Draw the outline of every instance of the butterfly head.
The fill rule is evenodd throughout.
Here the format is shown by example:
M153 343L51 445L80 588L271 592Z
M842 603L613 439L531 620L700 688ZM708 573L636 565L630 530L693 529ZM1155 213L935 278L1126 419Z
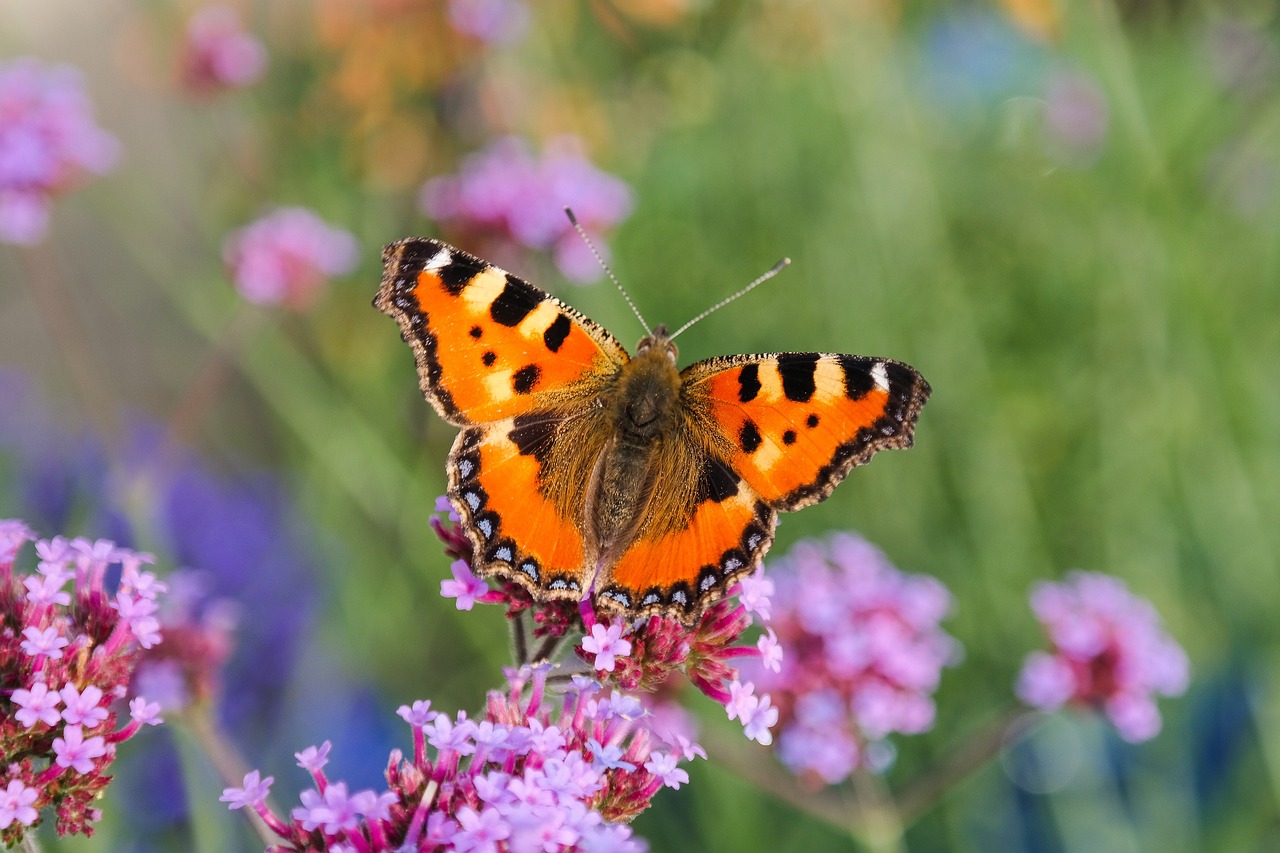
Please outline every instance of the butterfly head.
M640 340L637 346L637 358L664 359L675 365L677 360L678 352L676 345L671 341L671 337L665 325L660 324L654 330L652 334L647 335Z

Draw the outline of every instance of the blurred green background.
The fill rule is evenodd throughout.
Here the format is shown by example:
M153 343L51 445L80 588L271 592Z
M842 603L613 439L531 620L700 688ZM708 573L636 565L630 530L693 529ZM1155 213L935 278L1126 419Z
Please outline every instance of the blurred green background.
M381 245L407 235L451 236L415 209L417 187L498 136L580 136L592 161L632 186L635 210L609 238L615 270L651 323L678 325L788 255L795 263L778 278L681 336L682 362L738 351L821 350L888 356L915 364L935 388L910 452L880 455L821 505L784 519L775 549L826 531L853 528L880 546L902 570L936 575L957 598L947 629L964 644L965 661L944 675L933 732L898 742L890 787L918 774L1008 704L1021 657L1042 642L1025 600L1030 584L1076 567L1116 574L1153 602L1193 662L1190 694L1163 704L1165 732L1139 748L1123 744L1094 721L1069 715L1043 761L1065 767L1047 793L1027 789L1001 760L989 764L907 831L910 850L1180 851L1280 849L1280 693L1277 689L1280 516L1280 201L1280 23L1274 3L1039 0L950 4L825 0L538 0L518 41L491 45L452 32L438 2L243 2L238 7L271 54L267 78L249 90L195 101L173 84L171 47L192 4L2 0L0 52L69 63L83 70L99 123L124 143L120 167L58 203L49 237L35 250L0 245L0 367L21 371L59 422L111 434L132 413L180 428L181 442L226 476L268 471L313 536L321 608L296 670L280 673L284 687L326 678L336 706L358 692L389 719L396 704L426 696L439 708L476 708L509 657L501 612L459 613L437 594L448 565L427 525L453 432L421 401L410 357L392 322L368 306L379 282ZM273 204L303 204L358 236L362 263L304 312L247 306L230 286L220 255L224 235ZM776 802L716 765L714 753L680 792L664 791L635 827L658 850L857 850L849 836ZM513 270L565 299L630 345L642 332L613 288L568 286L546 257L530 253ZM136 850L110 801L100 837L67 841L60 850ZM387 749L343 752L337 728L335 775L377 777ZM283 751L263 771L302 784L286 755L312 742L284 723L271 735ZM707 726L729 726L702 696L689 699ZM192 796L202 826L235 822ZM0 512L24 516L18 488L4 488ZM138 544L165 557L165 542L141 537Z

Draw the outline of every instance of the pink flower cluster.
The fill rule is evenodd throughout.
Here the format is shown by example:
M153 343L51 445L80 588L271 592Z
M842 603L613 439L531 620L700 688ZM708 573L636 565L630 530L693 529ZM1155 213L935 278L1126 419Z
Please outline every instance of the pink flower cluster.
M419 701L398 710L413 731L413 757L392 751L386 773L387 791L350 791L345 783L328 779L324 771L330 743L297 754L299 765L311 773L316 786L303 792L287 823L273 814L264 802L273 779L254 771L245 777L241 788L226 788L221 799L232 808L252 807L283 842L271 851L324 851L354 853L381 851L637 851L645 848L625 824L645 809L661 787L679 788L689 777L678 763L704 753L687 743L681 751L662 747L645 723L645 710L637 700L615 693L605 694L596 682L575 678L571 689L557 700L548 695L549 664L509 671L507 689L490 692L482 720L471 720L462 711L454 718L431 710L429 702Z
M892 566L878 549L852 534L837 534L824 541L799 542L770 572L775 584L767 646L774 638L783 655L780 667L761 666L753 681L772 692L782 715L778 750L781 760L797 774L835 785L860 767L881 771L893 757L892 749L885 739L892 733L915 734L930 729L936 712L933 699L943 668L956 660L960 647L938 624L951 608L951 594L935 578L904 574Z
M762 658L766 666L776 666L781 654L770 632L754 644L738 644L752 625L752 612L767 618L772 584L759 574L743 578L730 592L732 596L714 603L691 628L670 617L653 616L628 626L617 620L608 625L598 622L587 600L580 603L563 601L535 602L524 588L513 582L502 582L499 589L491 589L486 581L475 576L470 567L471 545L457 524L458 517L444 496L437 501L436 510L449 518L432 517L431 524L453 558L452 579L441 582L441 595L454 599L458 610L471 610L476 602L506 605L509 619L532 613L535 624L533 636L557 639L577 630L585 634L573 653L603 682L630 691L651 692L670 687L669 678L680 671L703 693L725 707L729 719L740 721L748 738L769 745L779 712L768 695L756 695L751 684L742 682L733 662L740 658Z
M1031 590L1031 608L1043 626L1051 644L1051 652L1034 652L1026 658L1015 692L1029 706L1051 711L1070 703L1103 710L1124 739L1137 743L1154 737L1162 726L1155 695L1176 696L1186 691L1190 670L1184 650L1161 628L1159 616L1149 602L1132 594L1120 579L1098 573L1075 571L1062 583L1041 582Z
M283 304L296 309L307 308L330 277L346 274L353 270L358 260L358 243L349 232L328 225L310 210L298 206L278 209L233 233L225 241L223 254L235 286L245 299L258 304Z
M36 244L46 232L52 198L79 183L89 173L106 173L118 157L118 141L95 124L78 72L66 66L48 67L31 58L22 58L0 63L0 241L18 244Z
M466 158L456 175L429 179L420 192L420 207L431 218L449 223L463 234L462 242L472 245L494 240L515 243L532 250L553 252L557 266L568 279L586 284L602 277L601 267L571 225L564 212L569 206L585 229L593 233L612 228L627 217L632 207L631 191L623 181L596 168L583 156L581 141L564 135L548 142L541 158L534 157L524 142L512 136L496 140L484 150ZM500 244L491 254L501 260L503 253Z
M247 87L262 78L267 65L267 53L261 41L245 31L237 10L220 4L199 9L188 22L180 59L180 75L185 86L195 93L206 94L224 90Z
M40 821L40 809L54 808L58 834L91 833L102 812L93 805L111 780L108 774L118 744L134 735L143 724L159 724L159 707L138 696L128 704L132 720L118 730L115 701L123 699L140 651L159 642L156 598L166 587L139 567L152 557L120 548L108 540L63 539L38 540L22 521L0 520L0 686L0 774L0 842L11 846ZM14 572L14 562L27 543L35 541L37 573L23 576ZM114 564L120 566L120 579L114 594L108 592L103 579ZM73 592L64 589L74 579Z

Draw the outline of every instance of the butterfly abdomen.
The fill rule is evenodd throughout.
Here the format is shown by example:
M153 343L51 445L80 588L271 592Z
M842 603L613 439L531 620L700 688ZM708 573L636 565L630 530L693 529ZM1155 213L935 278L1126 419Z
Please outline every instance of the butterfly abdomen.
M594 468L584 511L591 541L588 551L606 566L634 539L658 475L664 442L672 435L672 425L679 416L680 378L674 362L674 348L641 348L636 358L623 366L603 398L610 437Z

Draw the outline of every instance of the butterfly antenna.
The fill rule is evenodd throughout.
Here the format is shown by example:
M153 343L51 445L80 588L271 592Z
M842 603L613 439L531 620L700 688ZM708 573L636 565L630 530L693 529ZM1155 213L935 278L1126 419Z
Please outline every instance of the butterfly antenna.
M686 323L669 336L668 340L672 340L695 324L709 315L744 295L759 285L775 276L791 263L790 258L784 258L779 261L768 271L737 292L722 300L701 313Z
M652 331L627 292L615 276L583 228L570 208L566 206L563 210L574 228L586 244L602 268L617 288L641 324L647 335L652 335Z

